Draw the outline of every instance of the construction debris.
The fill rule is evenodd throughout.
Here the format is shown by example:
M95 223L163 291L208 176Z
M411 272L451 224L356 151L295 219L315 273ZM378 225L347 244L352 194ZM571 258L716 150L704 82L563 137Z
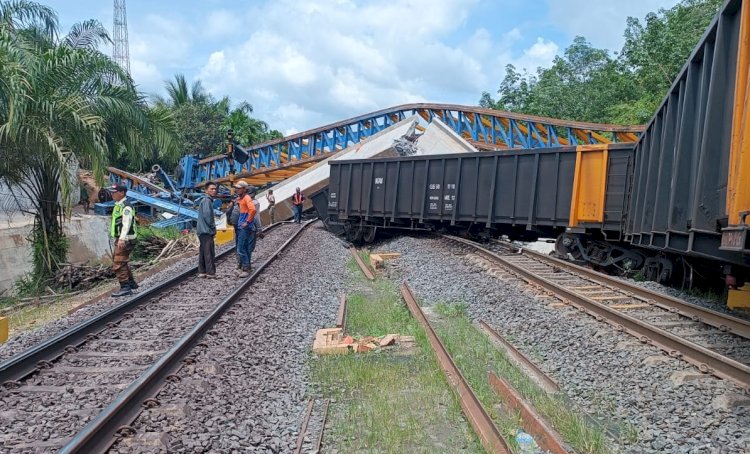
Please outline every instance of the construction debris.
M347 354L349 351L363 353L382 349L391 346L413 347L416 343L414 336L404 336L396 334L390 334L380 337L364 336L357 339L348 335L344 337L342 328L325 328L317 331L313 347L313 353L320 355L333 354Z
M111 266L102 264L96 265L84 265L66 264L58 270L55 276L55 281L57 288L66 288L69 290L83 290L91 288L105 280L114 278L114 273Z
M148 258L155 257L153 261L179 255L191 251L197 251L197 241L195 236L191 235L182 235L175 239L170 240L156 235L152 235L139 239L138 246L142 255Z
M400 253L371 253L370 256L370 264L373 269L380 269L384 267L384 260L390 260L395 259L400 257Z
M137 269L155 262L197 250L196 237L189 235L184 235L171 240L153 235L140 238L137 248L139 256L149 261L133 261L129 264L132 269ZM115 277L110 264L86 265L66 263L62 265L55 275L53 287L79 291L84 291L94 287L101 282Z

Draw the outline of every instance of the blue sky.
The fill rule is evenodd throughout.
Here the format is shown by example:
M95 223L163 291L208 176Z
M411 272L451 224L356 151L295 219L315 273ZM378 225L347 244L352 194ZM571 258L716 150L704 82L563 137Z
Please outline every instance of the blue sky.
M255 115L286 134L304 130L390 106L410 102L444 102L475 105L483 91L495 92L509 63L531 70L548 64L578 35L586 36L594 46L619 51L627 16L642 18L650 11L673 6L678 0L420 0L398 1L308 0L245 1L241 0L126 0L132 76L143 92L163 95L164 81L181 72L190 80L200 79L216 98L227 95L235 102L246 100L255 107ZM82 19L97 18L110 30L112 26L112 0L40 0L57 10L63 31Z

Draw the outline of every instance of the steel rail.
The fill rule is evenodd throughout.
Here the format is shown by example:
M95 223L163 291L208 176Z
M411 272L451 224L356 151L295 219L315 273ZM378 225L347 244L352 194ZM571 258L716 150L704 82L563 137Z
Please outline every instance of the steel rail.
M319 453L321 452L321 448L323 440L328 414L330 402L330 399L326 399L324 405L322 418L320 431L315 444L312 452Z
M485 322L480 320L479 325L489 336L503 346L510 357L520 366L532 374L535 381L548 392L553 393L559 392L560 388L558 384L512 344L491 327Z
M179 284L191 276L197 273L198 265L189 268L170 279L141 292L112 308L68 329L57 335L27 350L0 363L0 384L17 381L39 370L39 363L43 361L50 362L55 360L62 356L68 348L76 348L86 342L89 335L98 333L107 328L109 324L118 320L137 307L147 302L155 296ZM234 245L218 255L217 259L225 257L234 251ZM270 225L263 230L267 232L282 224L281 222Z
M587 278L603 285L634 295L638 298L662 308L699 322L712 326L726 332L730 332L739 336L750 339L750 322L733 316L722 313L635 285L560 259L522 248L522 254L538 260L548 263L576 274L583 275Z
M187 333L182 337L154 364L142 374L97 416L92 420L58 452L67 454L76 453L84 454L106 452L117 439L115 435L123 428L130 429L129 425L144 409L143 404L147 399L156 397L167 377L179 370L182 360L202 337L236 301L268 266L291 244L295 241L306 228L318 219L313 219L305 223L248 277L226 297L207 315L203 318Z
M300 454L302 450L305 436L312 413L313 407L314 407L315 399L311 398L308 404L301 426L300 431L298 435L296 443L296 447L293 454Z
M460 371L435 332L421 309L408 285L404 282L401 286L401 292L408 309L424 330L436 356L439 364L443 370L449 383L454 387L457 392L462 410L474 429L486 451L493 453L511 453L510 449L492 420Z
M616 310L612 309L597 301L578 294L536 274L489 250L476 243L462 238L447 236L448 238L472 247L482 255L512 271L528 282L538 285L557 295L565 302L569 303L593 316L600 321L605 321L613 326L619 331L624 331L634 336L644 343L653 345L663 350L673 357L679 357L696 366L701 372L710 374L733 381L745 388L750 388L750 368L746 365L701 346Z
M354 247L350 247L350 251L358 265L367 279L373 281L375 277L371 270L368 268L359 255L358 250Z
M340 297L340 301L339 308L337 313L336 322L336 327L341 327L339 328L345 329L346 320L347 302L346 294L342 294Z
M519 414L525 429L533 436L540 448L544 451L556 454L567 454L568 450L566 449L564 440L561 436L547 420L514 388L510 382L491 371L488 371L488 381L490 386L502 399L507 410L512 414Z

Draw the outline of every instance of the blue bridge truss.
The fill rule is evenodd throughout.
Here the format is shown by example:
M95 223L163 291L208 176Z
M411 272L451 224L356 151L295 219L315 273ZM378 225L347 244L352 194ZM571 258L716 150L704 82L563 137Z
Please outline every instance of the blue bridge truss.
M287 137L246 148L238 147L249 156L245 163L240 163L225 154L202 159L195 156L186 156L180 161L181 173L178 177L177 188L184 189L199 187L207 181L226 181L232 170L239 177L267 169L292 167L296 164L319 160L326 154L340 150L371 136L408 117L418 114L426 123L437 117L479 149L542 148L575 145L623 142L636 142L643 126L623 126L569 121L525 115L476 107L444 104L407 104L370 113Z

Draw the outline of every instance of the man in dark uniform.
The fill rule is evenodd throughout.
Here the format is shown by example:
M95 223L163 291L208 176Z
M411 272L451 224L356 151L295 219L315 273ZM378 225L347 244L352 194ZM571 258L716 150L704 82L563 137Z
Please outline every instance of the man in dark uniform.
M138 286L134 279L128 263L130 255L134 248L136 240L136 229L135 210L126 202L127 188L124 184L116 184L108 189L115 203L112 214L112 219L110 229L110 237L114 240L115 244L113 259L113 270L120 284L120 290L112 295L116 297L130 295Z

